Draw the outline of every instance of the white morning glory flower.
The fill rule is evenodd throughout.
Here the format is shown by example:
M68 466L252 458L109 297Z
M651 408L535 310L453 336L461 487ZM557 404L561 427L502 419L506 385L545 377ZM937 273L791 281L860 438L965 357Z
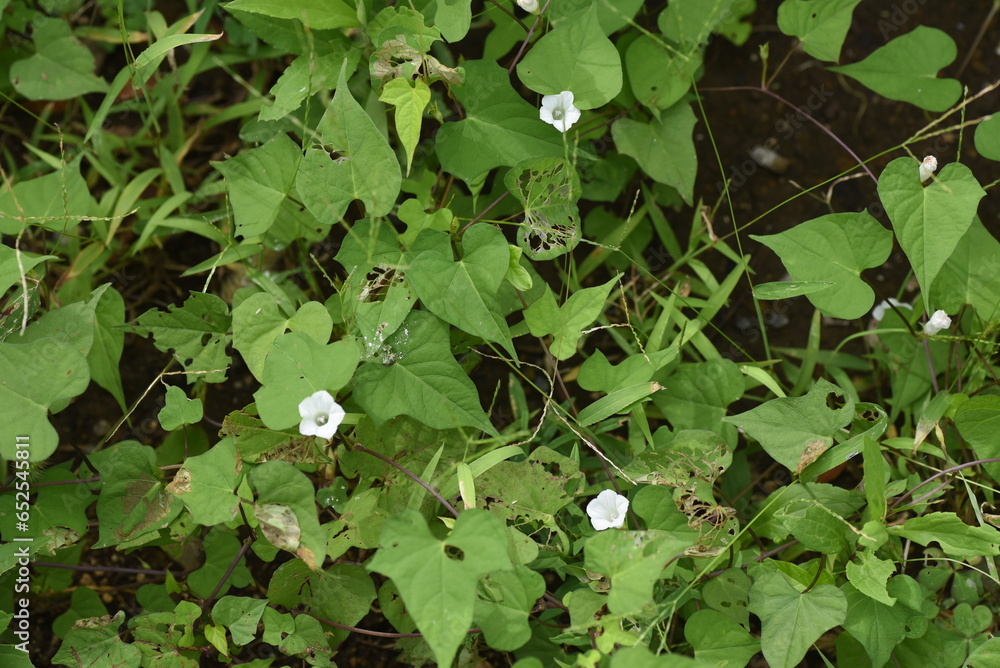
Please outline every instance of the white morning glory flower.
M539 14L540 8L538 0L517 0L517 4L523 9L528 12L534 14Z
M557 95L551 95L543 96L541 104L540 115L541 120L554 126L561 132L565 133L575 123L581 118L581 111L574 106L574 94L570 91L563 91Z
M622 527L629 505L628 499L612 490L604 490L595 498L588 503L586 511L595 530L599 531L611 528Z
M942 310L936 310L924 326L924 333L928 335L933 335L944 329L950 328L952 322L949 316Z
M871 316L875 322L880 322L886 313L890 308L889 303L898 308L905 308L912 309L912 305L890 297L888 300L884 300L874 307L871 313Z
M299 426L300 434L307 436L316 436L326 439L331 439L346 415L343 409L326 390L321 390L302 400L299 405L299 412L302 419Z
M936 170L938 166L937 158L933 155L929 155L924 158L919 167L919 174L921 182L927 181Z

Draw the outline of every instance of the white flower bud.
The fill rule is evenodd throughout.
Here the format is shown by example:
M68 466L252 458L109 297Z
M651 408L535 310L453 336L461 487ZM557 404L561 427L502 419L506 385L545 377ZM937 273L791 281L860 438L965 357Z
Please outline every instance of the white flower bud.
M540 6L538 0L517 0L517 4L523 9L528 12L534 14L538 14L540 11Z
M936 310L924 326L924 333L928 335L933 335L944 329L950 328L952 322L949 316L942 310Z
M924 182L931 178L931 175L936 171L938 164L936 157L932 155L929 155L924 158L919 167L919 174L921 182Z

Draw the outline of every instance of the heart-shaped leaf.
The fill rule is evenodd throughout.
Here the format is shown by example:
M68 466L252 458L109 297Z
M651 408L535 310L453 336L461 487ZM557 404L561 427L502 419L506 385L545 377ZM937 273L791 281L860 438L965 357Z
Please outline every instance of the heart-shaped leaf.
M960 82L954 79L939 79L936 74L955 59L958 50L953 39L941 30L919 25L916 29L893 40L860 62L828 69L850 76L879 94L890 99L909 102L929 111L940 112L947 109L958 100L962 90Z
M879 179L878 192L902 248L909 259L921 288L928 292L934 280L973 222L979 200L986 194L970 170L959 162L946 165L932 183L925 187L920 181L917 161L903 157L895 160L886 166Z
M805 293L808 299L825 315L847 319L856 319L868 312L874 304L874 291L859 277L862 270L878 266L888 259L892 246L892 235L866 212L825 215L802 223L783 233L766 236L750 235L753 239L761 242L777 253L794 281L813 282L831 282L835 284L819 291Z
M850 27L854 10L861 0L787 0L780 5L778 12L778 25L780 30L787 35L798 37L802 42L804 51L821 60L833 62L839 61L842 44Z

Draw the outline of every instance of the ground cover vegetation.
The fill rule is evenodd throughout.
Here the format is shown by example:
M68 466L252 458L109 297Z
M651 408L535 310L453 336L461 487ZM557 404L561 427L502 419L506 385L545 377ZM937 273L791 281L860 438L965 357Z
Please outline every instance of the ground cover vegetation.
M1000 160L996 1L961 4L962 34L925 24L922 0L882 6L868 0L516 0L247 0L155 3L132 0L2 0L0 188L0 536L2 665L195 667L200 666L469 665L657 667L998 666L1000 403L996 360L1000 298L996 162ZM764 128L755 138L739 136L742 121Z

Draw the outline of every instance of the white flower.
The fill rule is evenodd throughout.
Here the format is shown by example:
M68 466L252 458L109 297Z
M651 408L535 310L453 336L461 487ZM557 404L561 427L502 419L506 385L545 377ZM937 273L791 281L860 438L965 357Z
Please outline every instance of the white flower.
M343 409L326 390L321 390L302 400L299 405L299 412L302 419L299 426L300 434L307 436L316 436L326 439L331 439L346 415Z
M924 158L919 167L919 174L921 182L927 181L936 170L938 166L937 158L933 155L929 155Z
M630 503L627 498L611 490L604 490L595 498L588 503L586 511L595 530L599 531L622 526Z
M517 0L517 4L523 9L528 12L533 14L537 14L540 12L540 8L538 0Z
M571 126L581 118L581 111L573 105L575 95L570 91L564 91L556 95L543 96L541 104L540 115L541 120L554 126L561 132L567 132Z
M942 310L937 310L932 315L930 319L924 324L924 333L928 335L933 335L944 329L950 328L952 323L950 317Z
M908 303L902 302L894 298L889 298L888 301L884 300L874 307L871 313L872 318L876 322L880 322L889 308L890 303L898 308L905 308L912 309L912 305Z

